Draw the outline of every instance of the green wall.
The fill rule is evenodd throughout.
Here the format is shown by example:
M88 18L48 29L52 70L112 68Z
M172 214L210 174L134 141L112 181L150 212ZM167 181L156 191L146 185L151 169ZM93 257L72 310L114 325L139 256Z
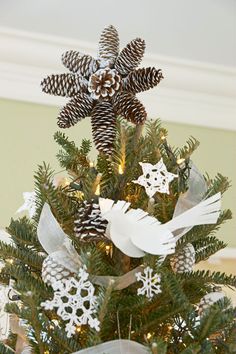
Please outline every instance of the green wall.
M16 217L15 212L22 203L22 191L31 191L33 188L33 173L36 169L37 165L45 161L50 163L53 168L59 171L59 167L55 157L57 151L57 147L53 139L53 134L57 130L56 119L58 108L54 107L6 100L0 100L0 120L1 124L0 151L1 170L0 179L0 228L7 226L11 217ZM163 124L169 131L169 144L181 147L189 136L195 136L201 143L200 147L193 157L194 161L202 172L206 171L213 177L218 171L229 177L233 186L223 199L223 206L231 209L236 215L236 132L192 126L188 125L163 122ZM80 142L82 137L91 138L89 119L85 119L76 126L66 131L69 137L75 140L76 144ZM224 225L219 232L219 236L223 239L228 242L230 246L236 246L236 221L233 220Z

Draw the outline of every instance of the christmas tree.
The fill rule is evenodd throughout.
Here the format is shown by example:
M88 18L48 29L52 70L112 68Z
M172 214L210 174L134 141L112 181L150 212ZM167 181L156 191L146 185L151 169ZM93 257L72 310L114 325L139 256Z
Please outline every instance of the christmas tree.
M3 263L0 275L0 282L5 285L5 333L0 348L0 353L61 353L105 353L109 354L124 353L183 353L235 353L236 328L235 323L235 310L222 290L222 286L236 287L236 277L219 272L195 271L193 267L227 245L215 235L221 224L231 218L231 212L227 210L221 211L221 196L229 187L229 180L220 174L212 179L208 176L203 176L193 162L192 155L199 145L197 140L190 138L182 148L172 148L167 139L167 132L158 120L146 122L147 114L145 108L135 95L159 84L163 77L161 70L153 68L138 68L145 50L145 42L139 38L132 41L120 52L118 34L114 26L108 26L101 34L97 59L70 50L62 56L62 63L69 69L69 73L49 76L42 81L42 89L46 93L70 97L70 101L61 111L58 118L58 127L67 128L90 115L94 142L98 151L97 162L91 161L89 157L91 142L85 139L79 147L59 130L53 137L60 147L57 157L62 168L67 170L68 180L55 181L55 172L44 162L35 173L35 188L33 193L25 194L25 203L22 209L29 209L30 218L24 217L11 221L7 230L12 240L8 243L0 242L0 257Z

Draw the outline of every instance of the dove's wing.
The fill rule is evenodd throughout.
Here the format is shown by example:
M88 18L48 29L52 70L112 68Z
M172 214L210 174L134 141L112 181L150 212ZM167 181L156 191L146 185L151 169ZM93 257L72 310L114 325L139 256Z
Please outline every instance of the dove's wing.
M146 212L140 209L131 209L127 211L130 205L124 201L120 201L114 204L113 201L104 199L106 200L101 200L100 206L101 212L105 211L103 217L109 221L109 236L117 247L125 254L131 257L139 258L144 256L146 252L153 254L162 255L173 253L175 248L176 243L174 237L168 229L160 224L160 222L155 218L151 216Z
M168 222L164 224L166 228L172 232L181 228L193 226L197 225L210 224L215 224L220 214L221 202L221 193L217 193L211 197L201 202L194 207L174 218Z
M130 227L132 227L133 222L127 218L126 214L122 213L122 211L113 211L111 216L110 227L109 231L110 235L110 237L117 248L121 250L122 252L130 257L137 258L143 257L145 254L142 250L137 247L132 243L129 232Z
M102 217L104 217L108 222L110 217L115 210L118 210L124 213L127 211L131 204L125 201L119 201L115 203L113 200L106 198L99 198L99 204L101 212Z

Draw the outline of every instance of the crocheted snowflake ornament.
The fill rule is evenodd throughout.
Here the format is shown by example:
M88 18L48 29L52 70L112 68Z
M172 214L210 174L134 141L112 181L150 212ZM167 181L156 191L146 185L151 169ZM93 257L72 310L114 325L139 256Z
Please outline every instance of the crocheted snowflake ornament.
M137 294L140 295L146 295L147 298L152 298L154 295L162 292L159 285L161 280L160 275L156 274L157 273L153 274L153 269L148 266L144 270L144 275L140 272L136 273L136 275L137 281L141 281L143 284L143 286L142 287L138 289Z
M147 195L148 195L150 199L156 192L165 193L169 194L169 183L175 178L179 176L174 174L173 174L167 171L167 169L163 161L163 159L161 159L157 164L153 165L149 163L144 163L140 162L143 171L143 175L142 175L138 178L139 179L132 182L139 184L145 188Z
M88 279L88 274L85 270L85 268L80 268L79 273L80 280L77 280L73 277L59 281L55 281L52 285L54 292L54 296L52 300L48 300L40 304L47 310L52 310L53 308L57 308L57 314L65 321L69 321L66 325L65 329L67 333L67 337L71 337L76 331L76 326L81 325L89 324L90 328L94 328L98 331L100 330L99 325L100 323L98 319L94 317L96 311L97 305L96 297L94 294L95 289L91 282Z

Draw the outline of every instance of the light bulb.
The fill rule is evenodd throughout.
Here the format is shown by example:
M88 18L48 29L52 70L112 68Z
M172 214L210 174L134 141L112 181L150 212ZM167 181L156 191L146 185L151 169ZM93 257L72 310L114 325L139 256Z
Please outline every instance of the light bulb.
M110 245L107 245L106 244L105 249L107 256L110 252L111 246Z
M178 160L176 161L178 165L180 165L186 160L183 158L178 158L180 159L176 159Z
M77 326L76 329L76 330L79 334L81 331L81 326Z
M98 184L96 188L95 195L99 196L100 194L100 184Z
M6 260L9 264L13 264L14 262L14 260L12 259L6 259Z
M121 176L124 172L124 171L121 164L120 164L118 168L118 172Z

